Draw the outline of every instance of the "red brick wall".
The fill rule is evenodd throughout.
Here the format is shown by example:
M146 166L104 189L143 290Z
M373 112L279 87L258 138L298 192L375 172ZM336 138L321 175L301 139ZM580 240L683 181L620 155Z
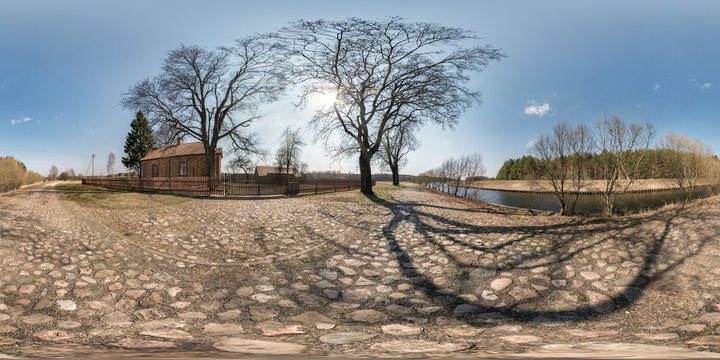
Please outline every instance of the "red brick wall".
M187 156L182 156L167 158L147 160L142 162L143 174L143 178L152 178L152 165L158 165L158 177L176 177L183 178L180 175L180 163L186 161L187 177L206 177L208 172L204 155L189 155ZM215 177L219 177L221 173L221 164L222 154L216 154L216 166Z

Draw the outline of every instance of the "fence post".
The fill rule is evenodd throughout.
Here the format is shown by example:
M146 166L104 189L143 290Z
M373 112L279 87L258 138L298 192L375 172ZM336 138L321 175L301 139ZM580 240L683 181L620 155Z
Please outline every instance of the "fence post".
M318 192L318 183L316 178L315 180L315 194L319 193Z
M173 177L169 176L169 190L171 195L173 193L172 182L172 178Z
M228 195L228 183L227 178L225 178L224 183L224 196L227 197Z
M257 195L259 198L260 194L260 181L259 183L256 179L257 189Z

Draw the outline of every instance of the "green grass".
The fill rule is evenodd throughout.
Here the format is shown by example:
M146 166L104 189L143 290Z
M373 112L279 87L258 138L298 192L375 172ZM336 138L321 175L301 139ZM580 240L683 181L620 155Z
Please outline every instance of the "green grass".
M58 184L56 188L68 199L83 207L113 209L142 209L178 205L191 199L187 198L168 195L151 194L110 189L73 183Z

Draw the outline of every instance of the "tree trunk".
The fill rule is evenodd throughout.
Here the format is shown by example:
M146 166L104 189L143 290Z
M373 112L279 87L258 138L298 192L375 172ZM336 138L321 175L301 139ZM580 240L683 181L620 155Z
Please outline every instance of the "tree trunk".
M212 185L215 172L216 171L215 166L215 148L209 149L206 148L206 163L208 171L208 196L212 191Z
M369 195L373 194L372 185L371 168L370 161L371 163L371 158L370 154L364 151L361 151L359 158L360 179L361 183L361 192L365 194Z
M395 165L391 165L390 167L392 174L392 181L393 185L398 186L399 186L399 166Z

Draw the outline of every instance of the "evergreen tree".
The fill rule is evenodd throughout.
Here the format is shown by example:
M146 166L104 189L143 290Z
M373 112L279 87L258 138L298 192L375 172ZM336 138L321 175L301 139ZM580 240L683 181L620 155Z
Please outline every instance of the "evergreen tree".
M137 111L136 118L131 123L131 131L127 134L124 151L127 156L122 158L123 165L127 168L137 172L142 177L140 160L150 152L155 149L153 133L146 118L141 111Z

